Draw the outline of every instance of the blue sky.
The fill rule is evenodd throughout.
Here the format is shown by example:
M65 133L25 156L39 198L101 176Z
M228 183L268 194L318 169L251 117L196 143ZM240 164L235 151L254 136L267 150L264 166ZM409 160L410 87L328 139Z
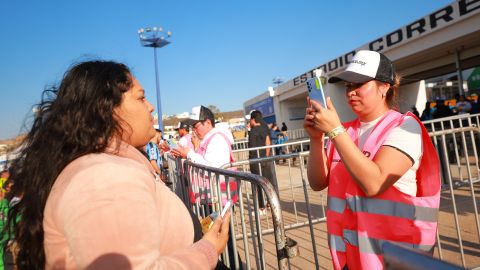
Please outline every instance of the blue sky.
M125 62L147 91L147 97L154 105L156 101L153 49L140 47L137 31L141 27L158 25L173 32L172 43L158 51L160 85L163 114L175 114L190 110L195 105L215 105L223 111L243 109L243 102L265 91L272 83L272 79L278 76L288 80L298 75L426 15L452 2L444 0L427 1L409 0L331 1L297 0L253 0L231 1L190 0L162 1L91 0L73 1L42 1L1 1L0 32L2 37L0 44L0 116L0 139L11 138L27 130L32 106L40 100L42 89L58 82L67 68L74 62L97 58Z

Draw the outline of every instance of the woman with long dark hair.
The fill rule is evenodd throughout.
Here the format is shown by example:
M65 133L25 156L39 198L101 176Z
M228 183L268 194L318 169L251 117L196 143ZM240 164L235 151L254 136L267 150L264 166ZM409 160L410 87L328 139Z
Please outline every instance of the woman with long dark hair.
M145 98L145 92L126 66L115 62L91 61L75 65L66 72L58 88L45 90L31 129L23 144L23 149L14 167L11 178L14 182L12 194L23 194L22 199L9 211L8 222L14 229L14 236L19 250L16 262L19 269L183 269L211 269L215 267L218 256L224 249L228 238L229 214L223 221L219 219L211 230L200 241L193 243L193 227L190 214L181 201L158 178L149 162L138 149L144 146L155 134L152 115L153 107Z

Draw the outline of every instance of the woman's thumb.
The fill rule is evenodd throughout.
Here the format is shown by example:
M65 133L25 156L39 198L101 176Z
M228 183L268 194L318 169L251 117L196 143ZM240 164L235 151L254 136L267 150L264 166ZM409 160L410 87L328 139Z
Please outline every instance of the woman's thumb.
M335 108L332 102L330 97L328 96L326 101L327 105L326 103L328 109L330 110L334 110L335 112Z
M210 230L214 231L219 232L222 224L222 217L220 216L218 216L215 220L213 225L212 226Z

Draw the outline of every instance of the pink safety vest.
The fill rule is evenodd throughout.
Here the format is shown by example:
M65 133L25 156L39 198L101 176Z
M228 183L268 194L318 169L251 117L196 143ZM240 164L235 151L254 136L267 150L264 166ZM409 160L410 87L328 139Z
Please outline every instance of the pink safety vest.
M212 197L212 191L211 186L208 175L201 176L200 174L191 174L192 188L194 189L189 191L190 199L192 203L196 203L209 204L213 202ZM230 141L223 132L216 132L209 137L205 142L203 142L199 148L197 153L203 156L205 155L208 145L213 137L217 135L221 135L227 142L229 146L230 158L230 162L235 162L233 155ZM234 204L238 201L238 184L235 178L229 177L228 182L230 197ZM221 198L224 206L228 199L228 198L225 180L224 176L219 177L220 184ZM228 168L228 170L237 171L237 167L231 167L233 168Z
M370 159L374 158L376 153L393 129L401 124L407 115L415 118L422 129L423 153L417 173L417 196L415 197L402 193L392 186L380 195L368 198L351 177L341 161L338 153L330 142L327 149L330 166L328 192L327 225L329 245L334 269L343 269L347 264L349 269L383 269L383 259L382 244L387 241L426 251L432 251L435 245L440 197L440 170L438 156L426 130L421 122L410 111L404 115L394 111L390 111L375 125L362 150ZM344 124L350 136L358 146L358 130L361 123L357 120Z

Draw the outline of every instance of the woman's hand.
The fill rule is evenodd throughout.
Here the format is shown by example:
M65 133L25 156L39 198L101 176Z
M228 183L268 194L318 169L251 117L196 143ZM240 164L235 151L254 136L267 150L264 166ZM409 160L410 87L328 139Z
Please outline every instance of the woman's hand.
M305 127L310 136L310 131L314 130L319 131L323 133L327 133L331 131L335 128L341 125L341 122L335 108L332 103L330 97L326 97L326 103L327 107L326 108L321 105L315 100L309 100L311 107L307 109L307 114L305 118L305 122L304 126L308 126L308 129Z
M226 246L229 236L228 231L229 233L229 228L231 213L229 210L223 218L219 216L215 221L213 225L209 231L201 238L206 240L213 244L216 250L218 255L222 254Z
M315 114L316 112L314 108L310 105L311 101L309 97L307 97L307 101L309 105L306 109L306 113L303 126L307 133L311 139L312 140L319 140L323 141L324 133L319 130L315 129L314 122Z

